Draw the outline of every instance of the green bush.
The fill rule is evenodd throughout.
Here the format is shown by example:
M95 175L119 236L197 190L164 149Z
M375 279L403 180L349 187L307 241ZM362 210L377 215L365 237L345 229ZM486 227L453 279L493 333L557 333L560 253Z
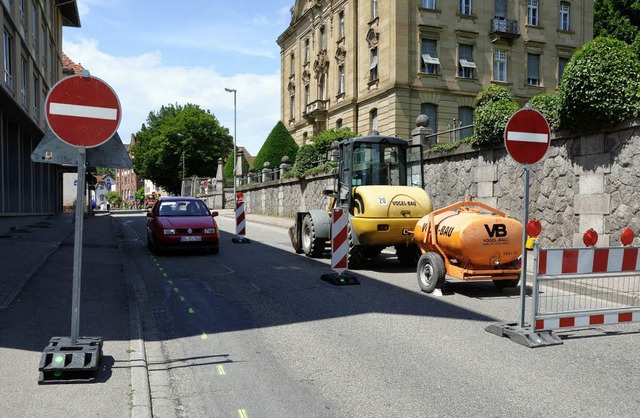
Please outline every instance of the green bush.
M483 89L476 97L474 103L474 107L477 108L483 106L488 103L493 102L504 100L508 101L513 100L512 94L505 87L494 85L490 85Z
M556 131L559 127L559 119L560 99L557 95L549 93L544 93L535 96L528 102L545 117L550 127L551 131Z
M604 37L599 37L585 45L576 52L565 68L559 92L560 102L560 122L561 128L582 132L605 129L616 125L624 120L638 115L640 107L640 60L631 46L620 40Z
M295 158L295 162L293 165L292 175L301 176L308 170L316 166L320 156L316 147L312 144L308 144L300 147Z
M479 93L475 100L477 105L474 111L474 133L470 143L475 146L487 146L502 143L504 140L504 131L506 124L511 116L519 109L519 105L513 100L512 96L507 89L499 86L489 86Z
M278 121L268 136L254 160L253 167L256 171L260 172L263 168L264 162L269 162L272 168L276 168L280 166L282 157L288 156L292 164L299 147L282 122Z
M330 129L322 131L310 139L310 140L316 148L320 156L326 157L327 153L331 148L331 144L335 141L339 141L356 137L358 135L349 128L342 128L340 129Z

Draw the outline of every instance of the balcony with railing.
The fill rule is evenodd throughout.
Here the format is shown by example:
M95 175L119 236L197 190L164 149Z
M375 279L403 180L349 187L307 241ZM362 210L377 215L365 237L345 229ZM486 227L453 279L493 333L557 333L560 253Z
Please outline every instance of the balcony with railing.
M516 20L507 19L502 17L494 17L491 21L491 26L490 35L493 41L500 39L506 40L510 43L519 38L520 36L518 21Z
M325 120L327 116L327 100L316 100L307 104L305 112L303 116L310 121L321 120Z

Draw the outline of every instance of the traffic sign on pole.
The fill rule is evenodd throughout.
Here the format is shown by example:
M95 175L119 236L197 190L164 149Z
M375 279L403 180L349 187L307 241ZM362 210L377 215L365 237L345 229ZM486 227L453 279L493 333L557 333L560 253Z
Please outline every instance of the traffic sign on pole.
M536 110L528 108L524 108L513 114L507 123L505 129L505 145L507 150L514 160L521 164L533 164L539 161L544 155L549 148L550 140L550 129L548 123L542 114Z
M45 103L45 113L46 119L52 131L60 140L71 145L81 147L96 147L109 140L116 132L121 120L121 108L119 100L112 88L105 82L93 76L76 75L65 78L54 85L47 96Z

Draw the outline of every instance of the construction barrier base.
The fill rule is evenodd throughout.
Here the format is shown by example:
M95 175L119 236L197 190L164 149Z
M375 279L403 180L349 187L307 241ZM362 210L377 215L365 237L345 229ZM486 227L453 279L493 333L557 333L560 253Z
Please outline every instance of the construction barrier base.
M322 274L321 279L329 283L337 286L352 285L358 285L360 284L359 280L355 277L346 273L336 274L338 273L332 273L328 274Z
M250 240L244 237L241 237L240 236L232 238L232 242L235 243L247 244L250 243Z
M485 328L486 331L501 337L506 337L515 342L530 348L533 348L563 344L562 340L555 334L551 331L542 331L534 332L526 328L519 327L514 323L505 323L501 324L492 324Z
M98 374L100 361L102 356L102 344L103 342L101 337L81 337L73 344L70 337L52 337L49 343L42 353L39 369L39 384L62 383L90 383L95 382Z

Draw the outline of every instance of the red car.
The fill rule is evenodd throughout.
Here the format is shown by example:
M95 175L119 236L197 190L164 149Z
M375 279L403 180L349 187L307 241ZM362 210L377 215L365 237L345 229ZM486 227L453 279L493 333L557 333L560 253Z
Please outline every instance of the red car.
M147 245L153 251L158 253L166 249L189 249L198 248L207 249L216 255L219 251L219 230L214 216L218 216L218 211L211 212L200 198L189 197L161 197L147 214Z

